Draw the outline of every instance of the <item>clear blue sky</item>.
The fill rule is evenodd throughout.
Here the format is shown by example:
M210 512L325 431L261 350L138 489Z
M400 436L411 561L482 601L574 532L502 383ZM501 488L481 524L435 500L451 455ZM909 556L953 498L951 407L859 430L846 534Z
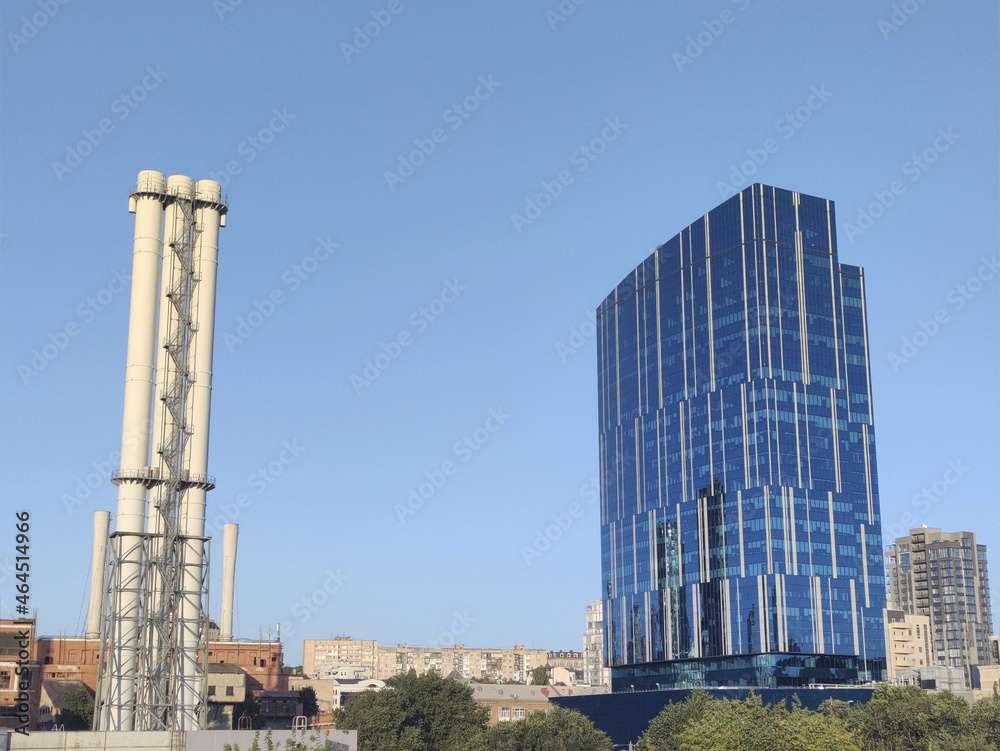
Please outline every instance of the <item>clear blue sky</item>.
M926 525L976 531L991 550L995 592L1000 586L998 252L998 5L992 2L928 3L859 2L562 3L538 2L146 3L8 1L0 14L2 201L0 256L2 531L0 563L13 557L12 510L29 508L33 517L31 599L43 634L82 631L94 510L115 508L115 490L100 474L120 446L128 297L114 275L130 271L133 218L127 212L127 192L142 168L224 181L232 209L221 239L210 465L219 485L209 496L209 518L239 510L238 631L250 638L282 621L291 665L301 658L301 640L342 634L395 642L580 649L585 606L599 595L598 513L588 487L597 474L595 306L657 245L732 194L722 183L758 181L836 200L841 261L866 268L882 514L885 529ZM540 556L524 554L556 515L566 527ZM440 483L412 515L406 501L428 474ZM15 581L7 575L0 594L11 608Z

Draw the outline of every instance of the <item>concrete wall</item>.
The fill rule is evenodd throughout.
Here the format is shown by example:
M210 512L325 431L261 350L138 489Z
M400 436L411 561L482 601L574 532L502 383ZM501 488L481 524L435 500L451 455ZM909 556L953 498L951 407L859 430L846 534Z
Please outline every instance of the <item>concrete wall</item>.
M10 750L15 751L21 749L37 751L68 751L72 749L134 749L138 751L172 751L171 732L88 732L34 732L27 736L21 735L12 736ZM248 751L257 735L262 746L265 732L231 730L182 732L185 751L222 751L225 744L239 744L240 751ZM336 730L295 732L290 730L274 730L271 737L274 742L283 746L288 738L308 742L313 734L319 739L325 738L334 744L331 748L340 751L357 751L357 732Z

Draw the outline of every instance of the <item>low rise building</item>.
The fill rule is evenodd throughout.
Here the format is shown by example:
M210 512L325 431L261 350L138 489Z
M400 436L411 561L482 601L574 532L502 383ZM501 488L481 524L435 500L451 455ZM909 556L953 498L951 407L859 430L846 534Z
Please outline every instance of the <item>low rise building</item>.
M237 665L225 663L208 664L207 688L208 714L207 729L232 729L234 725L234 718L236 707L246 700L247 686L247 675L243 669Z
M1000 664L974 666L973 675L973 694L977 700L992 697L995 691L1000 693Z
M514 721L523 719L531 712L547 712L549 705L545 687L521 684L496 685L492 684L470 684L474 699L477 703L490 709L491 714L488 724L495 725L501 722Z
M310 687L314 690L321 718L325 718L337 709L341 708L353 696L368 690L379 690L385 686L385 682L375 679L331 678L312 679L294 675L290 680L290 688L295 691L299 691L303 688Z
M0 623L0 728L19 729L30 732L37 728L38 721L42 675L36 652L34 637L35 633L35 619L22 619L12 620L2 619Z
M60 637L43 636L36 639L36 648L43 675L43 680L76 681L83 683L92 695L96 694L99 668L100 640L80 637Z
M918 683L920 669L932 665L931 630L929 616L904 613L900 610L884 609L888 676L891 682Z
M263 691L259 690L251 692L260 706L260 729L291 729L294 718L302 715L303 708L301 700L297 691L284 690L280 691Z
M584 682L584 658L582 652L574 651L549 651L547 655L547 664L552 682L561 682L570 685ZM557 667L565 672L561 672L557 681L553 672Z

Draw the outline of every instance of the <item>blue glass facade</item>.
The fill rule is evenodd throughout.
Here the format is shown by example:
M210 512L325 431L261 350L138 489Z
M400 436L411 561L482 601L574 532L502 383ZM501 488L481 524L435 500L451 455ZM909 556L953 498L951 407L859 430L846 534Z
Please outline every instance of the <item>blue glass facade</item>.
M786 686L884 679L885 667L883 612L885 597L863 271L838 262L833 202L756 183L717 207L664 244L624 279L597 309L602 555L606 652L615 690L691 685Z

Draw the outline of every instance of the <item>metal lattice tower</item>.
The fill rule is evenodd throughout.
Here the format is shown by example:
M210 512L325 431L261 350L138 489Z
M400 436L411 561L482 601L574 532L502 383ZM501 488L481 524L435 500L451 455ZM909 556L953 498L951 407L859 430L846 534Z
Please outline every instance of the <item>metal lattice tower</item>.
M95 710L95 727L105 730L184 730L205 727L207 699L208 571L209 539L204 536L205 492L214 488L215 481L206 471L218 227L223 226L227 208L216 183L175 176L165 182L159 173L145 171L130 196L130 209L137 214L126 394L122 468L111 479L119 488L119 516L128 527L109 536L101 625L102 653ZM153 397L153 354L142 337L150 328L150 308L156 324L155 401ZM155 269L150 267L150 243L164 237ZM199 372L206 376L208 388L195 393ZM137 504L148 497L148 513L136 514ZM208 274L208 288L199 292L203 271ZM200 342L197 335L202 321L206 331ZM138 445L126 461L126 446ZM148 406L154 407L151 432ZM154 294L159 280L158 307ZM153 466L148 465L152 442ZM165 215L165 232L159 227Z

